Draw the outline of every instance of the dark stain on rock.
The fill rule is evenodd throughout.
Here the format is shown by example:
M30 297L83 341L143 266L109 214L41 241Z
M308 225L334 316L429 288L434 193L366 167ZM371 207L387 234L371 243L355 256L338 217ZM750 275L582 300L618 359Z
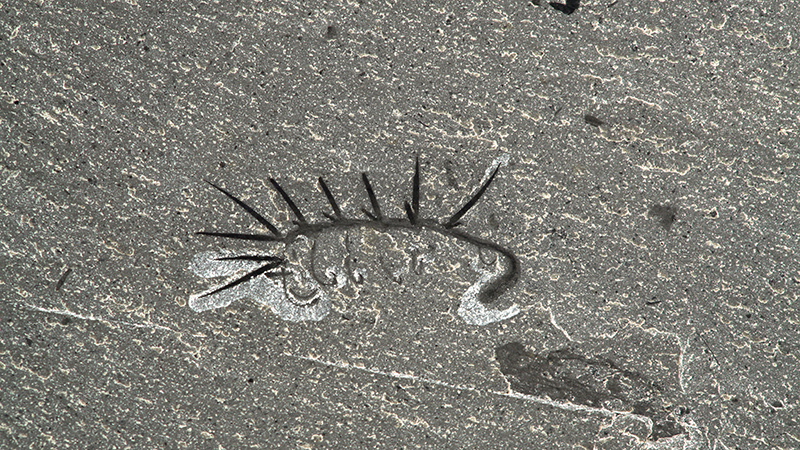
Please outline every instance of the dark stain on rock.
M604 124L605 124L605 122L598 118L594 116L589 114L585 114L584 117L584 122L588 124L595 127L598 127Z
M665 205L654 204L650 209L648 213L649 216L658 218L661 225L665 230L669 231L676 219L678 210L676 207Z
M579 8L580 4L580 0L566 0L566 3L548 2L553 8L562 12L567 15L571 14Z
M325 38L329 40L335 39L338 35L338 31L335 25L329 25L326 30L325 34Z
M508 380L513 390L528 395L548 397L553 400L569 402L592 407L628 411L650 418L654 424L650 439L655 440L683 433L683 428L672 416L672 405L664 401L660 386L639 373L621 368L609 359L587 357L572 349L562 349L540 354L530 353L520 342L511 342L495 348L495 356L501 371Z
M71 268L67 268L67 270L65 271L57 282L54 289L55 291L59 291L62 287L66 281L67 277L68 277L72 270Z

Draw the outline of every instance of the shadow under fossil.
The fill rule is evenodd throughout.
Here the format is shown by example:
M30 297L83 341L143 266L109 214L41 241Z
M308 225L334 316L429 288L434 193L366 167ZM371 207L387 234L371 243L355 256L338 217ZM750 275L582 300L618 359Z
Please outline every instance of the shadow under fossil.
M640 373L625 369L609 359L586 357L576 349L562 349L539 354L530 353L520 342L511 342L495 348L495 357L503 374L514 391L531 396L546 396L553 400L569 402L590 407L629 412L652 420L652 428L649 438L653 440L675 436L686 432L675 416L673 401L665 400L664 387Z
M203 231L198 234L214 237L262 243L268 250L241 254L222 252L209 252L196 255L190 267L195 274L204 278L230 277L224 284L191 296L189 306L198 311L223 307L240 298L249 297L266 304L283 319L292 321L321 320L331 311L331 297L342 292L357 291L370 271L381 266L395 266L391 276L397 278L422 270L425 263L435 259L434 251L455 250L447 253L473 254L468 264L479 277L462 295L457 313L467 324L484 325L513 317L521 311L516 305L500 310L489 307L499 296L516 283L519 275L519 262L512 252L500 245L457 229L459 222L484 194L498 173L500 163L477 190L456 213L443 222L423 218L420 213L420 166L417 158L412 183L412 199L404 203L405 218L386 218L366 173L360 174L372 209L361 209L367 219L348 218L344 215L327 183L320 176L319 185L333 213L322 213L329 221L311 224L286 191L272 177L269 181L294 215L296 227L283 234L267 219L237 197L213 183L208 183L229 198L267 229L270 233L247 233ZM366 266L353 255L353 241L379 240L381 235L394 242L404 255L393 258L379 258Z

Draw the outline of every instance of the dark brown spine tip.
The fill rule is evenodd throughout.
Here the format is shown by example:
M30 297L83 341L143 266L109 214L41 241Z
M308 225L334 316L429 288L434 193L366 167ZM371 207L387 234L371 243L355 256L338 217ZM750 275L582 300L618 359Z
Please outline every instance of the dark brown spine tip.
M211 232L201 231L194 234L216 237L220 237L232 239L267 242L280 240L280 238L270 235L259 234L239 233Z
M417 223L417 219L416 215L411 206L408 202L404 202L404 206L406 214L408 218L408 219L412 225L416 225Z
M291 198L277 182L274 178L269 178L272 185L281 196L285 202L289 207L297 219L300 224L305 225L307 224L306 220L300 210Z
M252 271L239 278L238 278L215 290L202 295L199 297L204 297L216 294L222 291L232 288L249 280L259 275L264 274L273 269L279 266L282 262L272 262L268 263L263 266Z
M280 238L281 234L275 226L251 207L241 200L224 189L207 180L204 180L210 185L225 195L246 211L250 215L267 228L275 237Z
M322 177L319 177L319 184L325 195L334 212L334 214L338 219L342 219L343 217L342 213L331 191L327 185ZM328 214L322 213L327 217L333 220Z
M445 223L444 226L449 229L458 225L458 221L475 205L487 189L499 171L500 165L498 165L488 179L472 197L468 200L466 204Z
M372 215L368 213L366 214L375 220L381 221L383 217L379 204L373 189L367 176L366 172L362 172L362 180L365 186L373 211Z

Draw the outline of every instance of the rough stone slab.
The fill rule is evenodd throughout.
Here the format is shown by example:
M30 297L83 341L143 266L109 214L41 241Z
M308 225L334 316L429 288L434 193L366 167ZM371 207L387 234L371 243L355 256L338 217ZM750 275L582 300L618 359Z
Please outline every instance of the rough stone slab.
M533 1L437 4L217 2L4 2L0 10L0 448L420 448L787 449L800 447L798 265L798 5L792 2L555 2ZM302 222L325 223L335 211L317 181L323 176L344 217L380 217L447 224L499 167L496 177L455 229L508 250L519 262L518 278L487 307L510 312L490 317L465 300L504 270L502 253L451 234L442 239L377 229L281 243L197 236L198 230L272 235L270 230L203 180L210 181L248 204L284 234ZM242 282L238 298L201 304L191 299L224 280L197 276L192 260L207 253L274 255L290 269L269 269L274 302L257 295L264 278ZM280 307L292 296L312 300L309 279L326 286L330 306L304 316ZM419 208L412 197L416 158L420 158ZM304 217L293 212L269 179L277 181Z

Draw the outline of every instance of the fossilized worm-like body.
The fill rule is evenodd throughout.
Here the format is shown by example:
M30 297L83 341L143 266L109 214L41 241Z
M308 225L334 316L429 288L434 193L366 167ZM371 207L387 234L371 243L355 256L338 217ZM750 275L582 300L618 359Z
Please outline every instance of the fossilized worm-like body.
M292 321L321 320L330 312L333 298L357 296L366 278L378 272L395 283L411 283L431 269L443 275L458 267L447 260L466 257L468 267L479 277L461 296L458 314L468 324L482 325L510 318L520 311L515 305L499 311L488 306L517 281L519 270L518 260L509 250L488 240L471 235L457 228L459 221L480 198L497 175L499 165L460 210L444 222L421 218L420 213L420 173L418 160L412 182L412 201L404 203L406 218L388 218L384 216L366 173L361 175L372 209L362 209L367 219L345 218L326 182L320 177L319 184L334 214L322 213L330 220L322 223L309 223L291 198L273 178L269 180L296 218L294 228L284 234L251 207L220 187L210 184L231 199L268 230L270 234L215 232L202 232L198 234L230 239L254 241L277 247L273 253L250 252L246 255L223 252L201 253L194 258L191 268L197 275L207 278L227 276L232 277L222 285L191 296L189 306L198 311L223 307L240 298L248 297L267 304L283 319Z

